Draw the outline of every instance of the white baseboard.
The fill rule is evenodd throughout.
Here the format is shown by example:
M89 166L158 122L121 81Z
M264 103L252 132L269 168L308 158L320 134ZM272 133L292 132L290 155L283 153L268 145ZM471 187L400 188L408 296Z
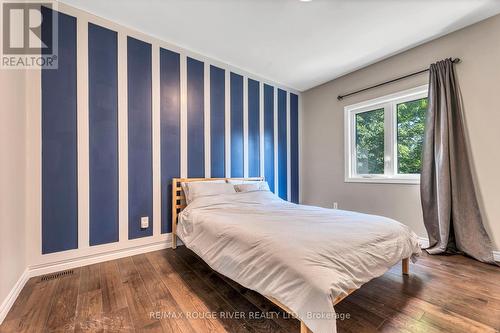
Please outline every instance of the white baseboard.
M29 270L26 268L15 284L10 292L0 306L0 325L4 320L21 291L30 277L29 274Z
M420 245L423 248L427 248L429 245L429 241L427 237L418 237ZM500 262L500 251L492 251L493 253L493 257L496 262Z
M118 250L110 251L103 253L95 254L73 259L64 260L40 265L34 265L27 267L19 279L16 283L7 297L0 306L0 325L7 315L22 289L30 278L60 271L89 265L121 258L149 252L170 248L172 243L170 238L166 241L164 240L153 243Z
M7 297L0 306L0 324L2 323L18 296L20 292L30 278L42 275L93 264L121 258L154 251L160 250L171 247L171 240L167 241L162 241L150 244L144 245L113 251L72 259L46 264L29 266L23 273L18 280ZM422 247L426 247L430 244L426 237L419 237L419 242ZM500 251L493 251L495 261L500 262Z
M54 262L46 264L28 266L28 269L31 277L47 274L60 271L93 264L108 261L139 254L160 250L171 247L171 241L170 239L166 241L160 241L153 243L128 248L90 255L82 257Z

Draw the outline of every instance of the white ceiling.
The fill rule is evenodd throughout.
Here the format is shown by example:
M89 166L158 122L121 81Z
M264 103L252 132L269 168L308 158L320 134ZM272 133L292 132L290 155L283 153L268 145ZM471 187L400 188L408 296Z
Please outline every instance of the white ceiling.
M407 49L499 13L500 13L500 0L314 0L307 2L295 0L94 0L62 0L66 3L190 50L229 64L262 77L301 91L308 89Z

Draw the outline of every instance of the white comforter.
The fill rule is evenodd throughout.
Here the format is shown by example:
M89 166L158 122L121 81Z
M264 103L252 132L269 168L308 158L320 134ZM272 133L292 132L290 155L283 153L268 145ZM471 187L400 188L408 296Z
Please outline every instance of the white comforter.
M332 301L337 297L359 287L373 278L381 275L403 258L413 257L420 253L417 237L408 227L389 218L346 211L293 204L280 199L268 190L197 198L180 214L177 232L184 244L198 255L215 270L248 288L276 299L289 308L315 333L336 332L335 317Z

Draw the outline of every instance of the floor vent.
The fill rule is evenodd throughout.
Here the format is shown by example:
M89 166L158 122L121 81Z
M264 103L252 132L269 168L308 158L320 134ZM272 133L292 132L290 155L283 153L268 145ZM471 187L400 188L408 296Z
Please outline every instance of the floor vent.
M66 276L73 275L74 271L72 270L66 270L68 271L63 271L51 274L48 274L41 277L41 281L46 281L55 279Z

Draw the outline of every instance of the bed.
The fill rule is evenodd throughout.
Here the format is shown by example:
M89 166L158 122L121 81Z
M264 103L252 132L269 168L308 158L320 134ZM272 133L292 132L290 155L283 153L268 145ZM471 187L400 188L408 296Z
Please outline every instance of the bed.
M417 236L405 225L384 217L345 211L293 204L279 198L269 191L259 191L203 197L195 200L188 205L181 184L200 181L259 181L263 178L174 178L172 184L172 197L173 249L177 247L177 236L181 239L184 245L204 260L211 268L244 286L258 292L301 321L301 333L330 333L336 331L334 306L366 282L385 273L390 268L402 260L402 274L409 274L409 259L414 260L421 253Z

